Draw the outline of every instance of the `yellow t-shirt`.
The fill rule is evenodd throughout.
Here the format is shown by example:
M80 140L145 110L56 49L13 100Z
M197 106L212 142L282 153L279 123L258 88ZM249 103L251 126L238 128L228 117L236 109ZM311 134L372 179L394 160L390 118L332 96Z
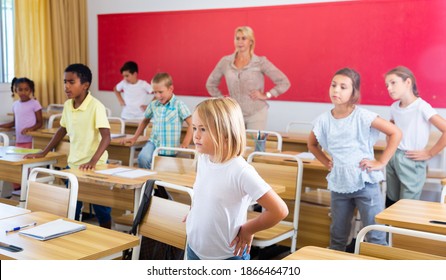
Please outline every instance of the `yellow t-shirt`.
M76 110L73 106L73 100L70 99L65 102L60 123L61 126L66 128L70 141L70 152L68 158L68 164L70 168L76 168L85 163L89 162L97 150L101 139L99 128L110 128L104 105L98 100L90 95L92 94L89 92L82 104ZM98 164L105 164L108 158L108 154L106 150L97 163Z

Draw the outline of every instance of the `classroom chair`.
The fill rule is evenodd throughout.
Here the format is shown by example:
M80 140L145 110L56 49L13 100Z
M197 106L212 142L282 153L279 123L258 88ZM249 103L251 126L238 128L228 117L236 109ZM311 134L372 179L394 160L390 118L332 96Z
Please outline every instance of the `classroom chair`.
M34 211L42 211L73 219L75 218L75 214L78 191L78 181L75 175L61 171L42 168L34 168L31 172L28 180L27 199L25 204L25 208ZM41 182L39 182L38 175L43 174L69 180L68 189L65 184L57 185Z
M183 174L184 173L196 172L196 159L197 153L195 149L184 148L174 147L159 147L154 150L152 158L152 170L156 171L160 171L175 172ZM164 156L159 153L163 151L175 151L177 155L174 157L168 156Z
M159 147L154 150L152 161L152 171L163 171L183 174L186 173L195 173L197 164L196 163L196 157L197 153L194 149L190 149L171 147ZM116 229L122 231L129 231L132 224L134 213L126 213L114 219ZM183 192L172 191L170 194L175 201L180 202L186 204L191 204L190 197ZM176 157L165 156L158 154L164 150L175 151L182 154Z
M440 195L440 201L441 203L445 203L446 197L446 185L444 186L442 186L442 191Z
M9 141L10 143L8 135L4 133L0 133L0 144L2 144L2 146L9 146Z
M60 114L54 114L49 117L47 127L49 129L53 128L57 128L60 127L60 120L62 116L62 113L58 113Z
M391 234L397 234L421 238L426 241L427 245L431 241L446 242L446 235L432 233L390 226L380 225L370 225L363 228L358 234L356 240L354 253L383 259L394 260L446 260L446 257L433 254L424 253L422 252L388 246L370 243L364 241L365 236L369 231L374 230L382 231Z
M428 165L432 162L428 161L427 174L426 183L440 184L442 179L446 177L446 152L444 148L436 157L439 161L438 167L433 168ZM441 136L440 132L436 131L432 131L429 138L429 142L428 146L432 146L437 139Z
M197 155L196 150L187 148L169 147L159 147L154 150L152 161L152 171L161 171L178 173L182 174L189 173L196 173L197 163L196 159ZM189 197L184 195L184 193L172 192L171 194L173 199L186 204L190 204ZM174 151L178 154L174 157L168 156L164 156L159 153L163 151Z
M110 133L113 134L121 134L121 135L125 134L125 124L124 120L118 117L108 117L108 120L110 124Z
M256 233L252 243L253 246L263 247L270 246L285 240L291 239L290 253L293 253L296 249L298 231L299 215L301 195L303 171L303 161L295 155L261 152L254 152L249 155L247 160L256 170L260 176L272 184L284 185L286 188L286 192L278 195L293 205L292 209L288 209L290 213L287 219L268 229ZM289 166L258 162L254 162L254 158L259 156L278 157L293 160L297 162L297 166ZM255 218L259 213L257 212L248 211L248 218Z
M297 121L292 121L288 123L286 127L286 131L287 133L292 132L301 132L308 133L312 131L313 125L311 122Z
M185 250L187 242L186 229L186 225L183 221L189 212L190 208L190 205L185 204L171 200L158 197L152 195L151 203L149 208L138 228L138 234L140 237L144 236L172 246ZM161 186L165 188L169 191L181 192L188 195L192 202L193 194L193 190L190 188L162 181L156 181L154 186ZM140 245L133 250L133 259L138 259L140 250ZM144 185L142 193L146 190Z
M105 108L107 117L111 117L112 116L112 112L111 109L110 109L106 107Z
M266 150L269 150L274 149L274 151L282 152L283 139L280 133L274 131L260 130L256 130L248 129L246 130L247 142L247 147L253 148L253 152L255 150L256 142L259 138L266 140L265 147Z
M56 111L63 111L63 109L64 105L62 104L49 104L46 109L47 112Z

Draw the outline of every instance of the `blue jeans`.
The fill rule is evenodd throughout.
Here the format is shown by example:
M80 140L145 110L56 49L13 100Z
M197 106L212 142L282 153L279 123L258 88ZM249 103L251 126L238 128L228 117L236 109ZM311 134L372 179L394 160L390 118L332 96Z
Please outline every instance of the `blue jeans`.
M200 260L200 259L191 248L187 244L187 251L186 249L187 256L187 260ZM228 260L250 260L250 254L246 254L246 248L242 256L235 256L225 259Z
M111 207L102 206L100 205L92 204L95 213L97 218L100 225L105 224L111 221ZM82 209L83 203L82 201L77 201L76 209L75 214L75 220L79 220L80 218L80 214ZM66 182L67 188L68 186L68 179ZM66 169L70 169L69 165L68 167L67 165Z
M351 193L343 193L331 192L331 213L332 221L330 229L330 248L341 251L345 251L351 228L351 221L353 217L355 207L357 207L359 211L362 223L364 227L370 225L375 224L375 215L381 212L384 207L382 202L382 198L379 186L376 182L375 184L366 183L364 188L358 191ZM387 245L385 232L371 231L366 236L367 242L384 245Z
M152 159L154 151L156 148L155 144L153 142L149 141L148 141L142 149L138 156L138 167L142 168L151 169Z
M111 221L111 207L104 206L93 204L92 205L94 211L99 223L99 225L102 225L107 223ZM77 201L75 217L75 220L79 220L80 216L81 208L82 210L83 202L81 201Z

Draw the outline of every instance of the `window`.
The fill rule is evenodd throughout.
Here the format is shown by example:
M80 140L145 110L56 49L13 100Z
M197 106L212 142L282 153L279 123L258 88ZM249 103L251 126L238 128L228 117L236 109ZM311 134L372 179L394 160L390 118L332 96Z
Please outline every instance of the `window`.
M0 83L8 83L12 80L14 73L14 48L13 44L14 42L13 35L14 27L13 23L14 7L14 0L0 0L0 6L1 10L0 15L0 76Z

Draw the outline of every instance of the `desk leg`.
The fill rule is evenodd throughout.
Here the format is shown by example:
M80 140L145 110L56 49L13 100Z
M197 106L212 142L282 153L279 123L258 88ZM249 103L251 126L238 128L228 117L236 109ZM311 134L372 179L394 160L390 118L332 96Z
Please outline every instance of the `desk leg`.
M143 188L136 188L134 191L134 215L135 217L137 213L139 208L141 196L141 189ZM132 253L132 260L138 260L139 258L141 242L141 236L140 238L140 243L139 245L134 247Z
M21 208L25 208L27 193L27 184L29 172L29 168L27 164L24 164L22 167L21 187L20 196L20 206Z
M131 146L130 149L130 155L129 162L129 166L132 167L134 166L135 148L135 146Z

